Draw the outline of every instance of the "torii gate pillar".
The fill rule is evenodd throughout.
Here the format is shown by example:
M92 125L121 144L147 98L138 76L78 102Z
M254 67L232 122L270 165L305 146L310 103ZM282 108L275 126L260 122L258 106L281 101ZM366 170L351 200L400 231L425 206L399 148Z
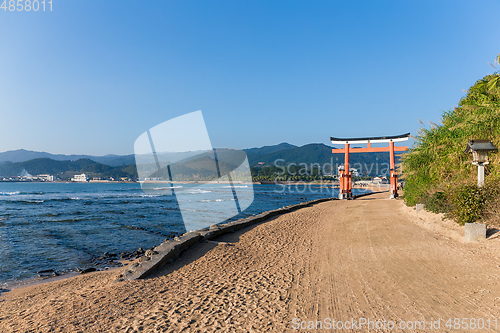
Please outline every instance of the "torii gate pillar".
M397 173L395 169L395 160L394 147L394 143L392 140L389 144L390 160L390 199L394 199L398 196L397 189Z
M350 145L346 142L344 150L345 154L345 158L344 169L339 171L339 199L348 199L352 198L352 197L351 174L349 170L349 153Z
M332 153L345 153L345 158L344 169L339 171L339 199L348 199L352 198L351 175L349 169L349 153L366 152L385 152L389 151L390 155L390 199L398 198L397 187L397 173L395 167L395 151L404 151L408 149L408 147L395 147L393 142L407 141L409 137L410 133L398 136L386 137L364 138L340 139L331 137L332 144L345 144L345 149L332 149ZM350 148L350 143L366 143L368 148ZM371 143L381 143L384 142L389 142L389 147L371 147Z

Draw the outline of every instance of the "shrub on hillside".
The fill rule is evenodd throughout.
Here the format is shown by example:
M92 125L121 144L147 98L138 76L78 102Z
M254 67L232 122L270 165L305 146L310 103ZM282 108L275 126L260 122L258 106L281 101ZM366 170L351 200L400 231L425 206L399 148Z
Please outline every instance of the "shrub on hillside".
M428 198L423 202L425 205L425 209L434 213L449 213L450 209L450 204L449 202L447 193L443 191L437 191L432 194L430 194Z
M486 200L485 205L483 210L482 219L490 225L493 226L500 227L500 181L495 179L496 180L491 180L485 184L483 191L485 191L486 195Z
M445 213L447 218L451 218L462 225L480 220L485 223L498 225L499 220L498 213L500 213L500 184L498 180L489 180L483 187L478 187L476 182L471 182L463 183L449 187L446 191L436 193L430 197L426 205L426 209L435 213Z
M478 220L482 217L486 200L486 193L476 185L470 184L465 184L456 187L450 191L451 208L448 214L448 216L454 219L458 223L462 225L466 223L472 223Z

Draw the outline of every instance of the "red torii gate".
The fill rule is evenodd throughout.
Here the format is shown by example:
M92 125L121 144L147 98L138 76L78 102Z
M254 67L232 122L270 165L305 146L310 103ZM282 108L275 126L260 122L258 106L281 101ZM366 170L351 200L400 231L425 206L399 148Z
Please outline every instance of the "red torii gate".
M341 149L332 149L332 153L344 153L345 157L344 170L339 170L339 178L340 182L339 189L339 199L348 199L352 197L351 184L351 175L349 171L349 153L376 152L390 152L390 198L392 199L397 197L397 174L395 168L395 160L394 151L404 151L408 149L408 146L398 147L393 146L395 142L407 141L411 133L401 135L395 136L364 138L330 138L332 144L345 144L345 148ZM384 143L386 142L390 143L388 147L371 147L371 143ZM365 143L367 144L367 148L350 148L350 144L358 144Z

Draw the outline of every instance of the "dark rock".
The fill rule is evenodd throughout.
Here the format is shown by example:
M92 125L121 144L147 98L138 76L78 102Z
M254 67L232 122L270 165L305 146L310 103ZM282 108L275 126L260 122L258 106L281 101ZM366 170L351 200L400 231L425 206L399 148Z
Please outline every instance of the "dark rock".
M0 293L3 293L11 291L8 289L0 289Z
M95 267L89 267L91 268L81 269L77 269L80 274L84 274L86 273L98 271L97 270Z
M45 278L52 277L60 275L54 271L50 272L44 273L38 273L38 277L43 278Z
M130 258L131 254L129 253L121 253L120 258L122 259L126 259Z
M150 256L158 254L159 253L153 250L148 250L145 252L145 256Z
M41 270L36 273L40 274L48 273L52 273L55 271L52 269L49 269L45 270Z
M147 261L151 260L151 258L147 256L143 256L145 257L142 257L138 260L141 262Z

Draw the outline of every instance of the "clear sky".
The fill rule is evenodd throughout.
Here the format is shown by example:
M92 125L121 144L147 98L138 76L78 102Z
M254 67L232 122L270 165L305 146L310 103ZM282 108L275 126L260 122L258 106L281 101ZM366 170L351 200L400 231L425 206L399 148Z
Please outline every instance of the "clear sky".
M415 0L381 1L201 0L147 0L53 0L53 11L21 12L0 11L0 151L23 148L54 153L103 155L133 153L134 141L146 130L160 123L185 113L202 110L213 146L245 148L288 142L297 145L316 142L329 143L329 137L396 135L408 132L415 134L420 126L418 119L438 122L442 111L452 109L470 86L479 78L496 70L488 65L500 53L500 1Z

